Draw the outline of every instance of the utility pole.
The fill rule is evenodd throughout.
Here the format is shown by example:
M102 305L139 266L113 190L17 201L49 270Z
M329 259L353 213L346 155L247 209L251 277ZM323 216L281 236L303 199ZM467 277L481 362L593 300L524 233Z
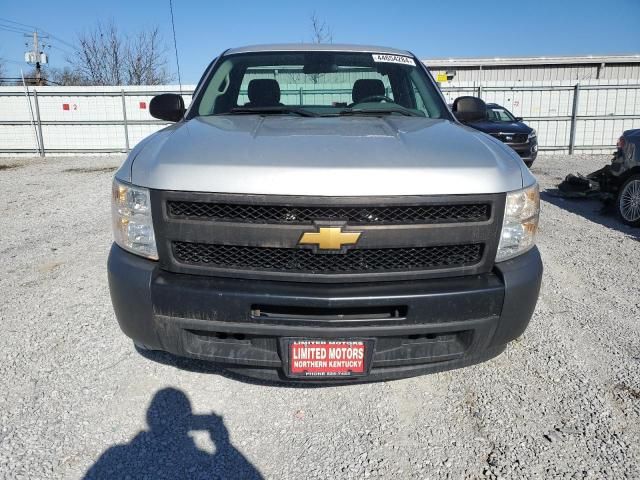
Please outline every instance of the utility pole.
M36 83L37 87L42 85L41 73L41 69L40 54L38 42L38 35L37 31L33 31L33 52L35 56L36 60Z
M25 61L31 64L35 64L36 76L36 85L41 87L42 83L42 78L41 65L48 63L48 57L44 52L40 50L39 38L37 30L33 32L32 39L32 50L25 53ZM49 38L46 36L40 36L40 38Z

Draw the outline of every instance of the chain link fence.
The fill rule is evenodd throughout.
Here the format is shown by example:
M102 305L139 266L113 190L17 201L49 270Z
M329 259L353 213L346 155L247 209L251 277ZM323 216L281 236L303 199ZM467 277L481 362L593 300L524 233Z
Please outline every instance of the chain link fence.
M0 154L32 154L97 153L127 152L142 139L168 124L150 117L149 102L153 96L162 93L181 93L177 86L143 87L0 87ZM565 82L541 83L526 85L501 82L448 84L441 87L443 94L450 104L460 95L473 95L503 106L537 130L540 150L573 153L577 151L593 153L608 153L615 145L617 139L624 130L640 127L640 82L587 81L579 84L572 84ZM347 88L336 88L331 90L299 89L292 90L285 87L282 92L283 101L300 105L328 96L335 102L350 98L351 90ZM194 86L186 86L181 90L186 104L190 103Z

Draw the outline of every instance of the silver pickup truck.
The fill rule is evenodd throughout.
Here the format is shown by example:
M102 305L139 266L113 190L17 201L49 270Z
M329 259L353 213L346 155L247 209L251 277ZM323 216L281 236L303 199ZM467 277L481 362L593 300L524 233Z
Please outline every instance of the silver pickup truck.
M391 379L468 366L494 357L524 331L536 306L543 268L535 242L539 211L539 192L535 179L515 152L496 139L460 124L485 115L483 101L466 96L455 101L453 116L426 67L411 52L371 46L293 44L243 47L224 51L205 71L187 109L180 95L166 94L154 97L149 108L154 117L175 123L139 142L115 175L112 201L114 241L107 264L111 297L120 328L142 349L213 361L232 371L266 380L296 382L352 382Z

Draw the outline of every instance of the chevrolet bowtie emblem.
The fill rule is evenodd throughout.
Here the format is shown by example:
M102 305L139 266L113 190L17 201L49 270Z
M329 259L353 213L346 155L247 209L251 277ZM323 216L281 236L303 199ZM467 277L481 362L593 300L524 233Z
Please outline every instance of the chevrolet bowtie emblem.
M343 246L356 244L362 232L343 232L341 227L320 227L318 232L305 232L301 237L299 241L299 245L308 245L315 246L319 249L324 250L340 250Z

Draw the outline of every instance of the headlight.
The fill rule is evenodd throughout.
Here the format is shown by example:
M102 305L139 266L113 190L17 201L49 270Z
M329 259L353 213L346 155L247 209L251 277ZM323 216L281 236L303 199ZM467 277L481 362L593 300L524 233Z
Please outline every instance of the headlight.
M528 134L528 139L530 140L537 137L537 133L535 129L531 129L533 130Z
M155 260L158 259L151 213L150 190L120 182L114 179L112 193L112 219L115 243L124 249L132 253Z
M496 262L508 260L527 251L535 245L535 237L537 232L540 206L539 201L539 188L537 183L524 189L507 193L503 224L496 258Z

